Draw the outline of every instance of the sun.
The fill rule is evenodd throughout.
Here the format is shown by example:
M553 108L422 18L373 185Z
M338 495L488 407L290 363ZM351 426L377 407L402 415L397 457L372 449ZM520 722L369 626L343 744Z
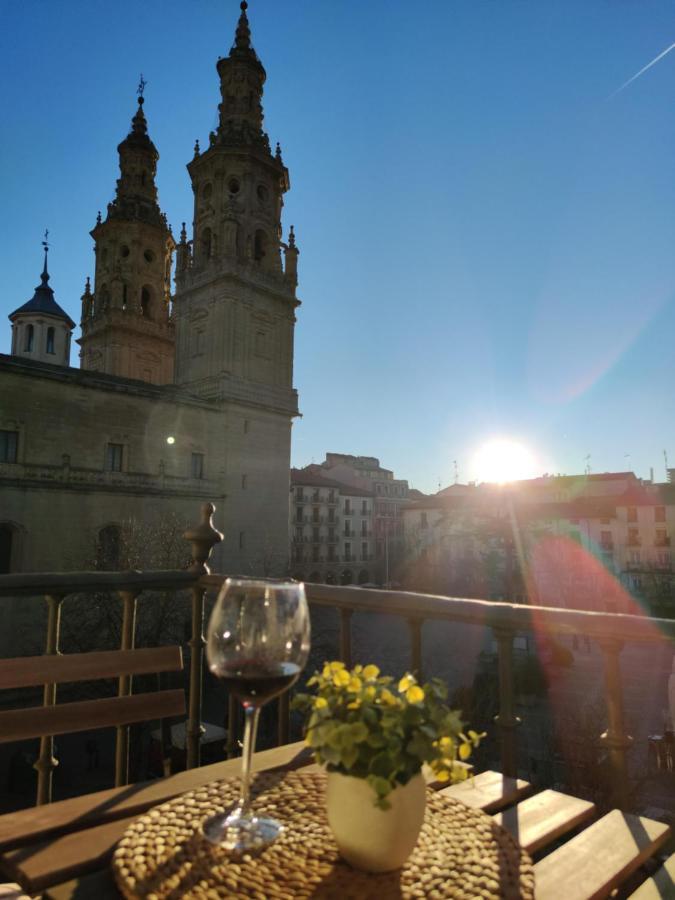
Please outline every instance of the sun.
M484 482L497 483L503 483L535 477L537 473L537 459L531 450L523 444L509 438L493 438L480 447L473 457L472 467L476 480Z

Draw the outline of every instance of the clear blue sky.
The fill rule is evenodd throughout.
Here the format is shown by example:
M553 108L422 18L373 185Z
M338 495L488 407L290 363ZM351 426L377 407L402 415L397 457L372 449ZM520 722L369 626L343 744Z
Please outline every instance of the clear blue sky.
M611 93L675 40L675 6L654 0L428 0L423 4L400 0L252 0L249 11L255 45L269 74L264 101L269 139L280 140L291 177L283 225L295 224L301 253L295 377L303 418L294 425L293 463L320 461L326 450L374 455L413 485L429 492L453 479L453 459L466 480L473 450L494 433L513 436L534 447L547 471L580 472L589 453L593 472L633 468L640 476L664 477L663 448L675 463L675 50L614 98ZM94 273L90 230L113 194L117 170L116 146L128 131L140 71L148 81L145 106L152 138L159 149L159 200L177 234L182 220L191 221L192 195L186 169L196 136L204 142L216 119L219 94L215 60L229 51L239 8L235 0L3 2L0 43L2 215L0 221L3 314L26 302L39 279L42 231L48 226L53 243L50 267L57 300L77 321L84 276ZM9 352L9 325L3 317L0 350Z

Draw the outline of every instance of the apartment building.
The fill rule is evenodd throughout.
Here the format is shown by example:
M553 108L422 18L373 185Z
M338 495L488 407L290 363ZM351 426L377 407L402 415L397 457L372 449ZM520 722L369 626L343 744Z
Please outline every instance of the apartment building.
M373 523L373 493L367 489L347 484L318 475L311 466L304 469L291 469L290 520L291 550L291 571L294 578L308 582L334 584L366 584L374 582Z

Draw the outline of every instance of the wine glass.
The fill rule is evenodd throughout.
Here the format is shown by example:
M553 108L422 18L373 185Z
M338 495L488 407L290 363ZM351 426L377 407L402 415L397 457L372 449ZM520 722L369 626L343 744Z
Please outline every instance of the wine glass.
M240 800L233 810L210 817L202 825L203 832L208 840L230 851L241 852L263 849L276 839L283 827L275 819L255 815L250 804L250 772L260 710L263 704L287 690L296 681L306 662L310 646L310 622L303 584L289 581L281 582L227 578L221 590L208 623L206 651L209 668L214 675L224 681L229 691L242 702L245 716Z

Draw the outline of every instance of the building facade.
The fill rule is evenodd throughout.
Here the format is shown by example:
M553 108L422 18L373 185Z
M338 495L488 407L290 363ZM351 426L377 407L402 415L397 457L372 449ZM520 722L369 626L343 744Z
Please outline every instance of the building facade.
M114 198L92 229L96 257L93 289L88 279L82 299L80 369L69 366L70 333L75 325L55 301L46 266L34 298L12 313L12 354L0 356L0 572L83 568L98 534L114 532L124 520L161 521L171 510L193 523L196 504L207 498L217 503L216 525L226 534L214 557L218 570L243 573L282 574L288 571L288 506L291 421L297 413L297 395L293 387L293 338L295 321L298 250L292 230L282 242L282 199L291 182L278 145L273 152L262 126L262 94L266 73L252 45L246 3L242 3L233 49L216 64L222 95L218 126L187 166L195 197L192 234L183 226L177 246L159 204L155 182L158 152L149 136L142 87L129 134L118 146L120 173ZM170 281L174 249L177 253L174 297Z
M407 480L395 478L393 471L383 468L377 458L329 452L322 464L310 468L323 476L371 492L373 496L373 517L372 524L374 551L374 580L379 584L390 584L398 581L398 570L404 558L404 538L403 511L411 499ZM415 497L422 496L417 492L412 492Z
M374 584L376 569L373 551L373 534L374 500L372 492L323 477L308 467L291 470L290 526L291 536L291 572L296 579L316 583L339 584Z
M575 608L635 612L636 599L647 597L664 604L675 602L671 541L675 526L675 489L672 485L643 482L630 472L577 476L552 476L504 485L456 485L408 506L404 513L406 541L406 586L429 591Z

